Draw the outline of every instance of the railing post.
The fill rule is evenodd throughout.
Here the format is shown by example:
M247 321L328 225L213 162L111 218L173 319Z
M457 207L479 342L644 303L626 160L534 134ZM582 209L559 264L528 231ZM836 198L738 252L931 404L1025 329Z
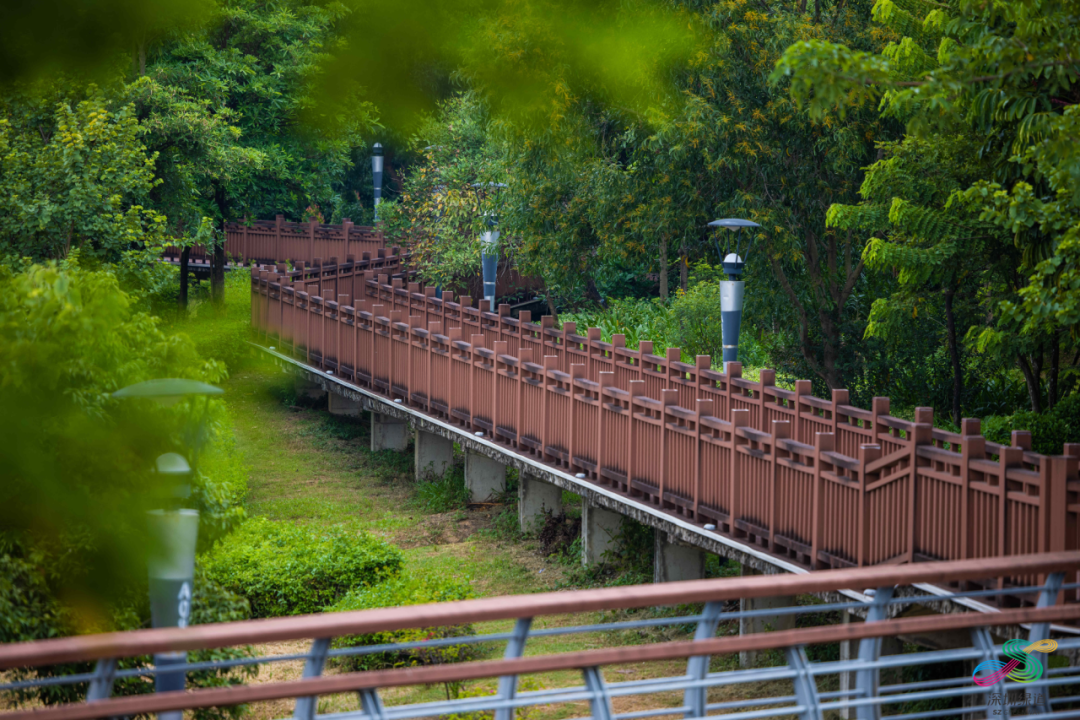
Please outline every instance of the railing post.
M779 441L789 439L791 434L791 421L772 420L771 425L772 446L770 456L770 508L768 520L769 540L769 550L775 552L775 539L778 507L781 500L777 491L778 474L780 466L778 462L781 452L787 452L780 450Z
M665 506L665 497L668 462L668 407L678 405L678 390L673 388L661 389L661 403L660 418L661 422L660 433L660 456L659 501L659 507L662 511Z
M739 455L739 447L749 442L738 435L738 429L750 425L749 410L745 409L732 409L731 414L731 425L730 488L730 497L729 506L731 535L737 538L743 535L737 528L741 509L741 489L742 483L738 477ZM729 366L736 364L732 361Z
M857 670L856 675L856 696L861 699L869 699L877 696L880 676L880 670L876 665L880 657L882 637L860 639L858 658L860 664L864 666L873 665L874 667ZM894 593L893 586L884 586L876 589L867 610L866 622L881 622L887 619L887 610ZM858 705L856 714L857 720L881 720L881 707L877 704Z
M478 390L476 377L477 371L477 364L483 360L478 351L483 345L485 341L482 333L470 335L470 350L469 354L470 360L469 389L469 409L471 429L474 433L478 432L482 432L477 423L477 417L480 404L476 395Z
M931 444L933 439L932 408L920 407L915 410L915 422L911 426L911 435L908 439L910 443L910 460L909 464L910 474L908 492L908 512L907 516L908 524L908 539L907 562L914 562L917 542L916 534L917 526L916 522L919 497L918 492L918 483L919 467L926 463L918 455L918 447Z
M313 641L302 675L303 678L317 677L322 675L330 645L331 638L318 638ZM307 697L297 697L294 712L294 720L313 720L316 714L318 696L309 696Z
M796 702L803 707L800 717L804 720L819 720L822 716L819 704L816 681L807 658L804 645L786 648L786 653L789 667L797 674L793 680Z
M531 364L533 355L532 348L521 346L518 350L518 381L517 390L518 394L516 408L516 419L514 447L520 451L525 448L521 440L523 436L523 408L525 395L524 394L525 383L524 376L526 363Z
M118 661L114 658L104 658L97 661L87 692L86 701L91 702L104 700L110 697L113 689L115 675Z
M838 432L838 408L842 405L848 405L850 401L849 391L846 389L833 389L831 393L831 417L832 431L837 437L838 442L840 438ZM843 449L841 446L838 451L843 453Z
M981 434L980 423L979 419L963 419L961 423L960 464L961 497L959 518L961 546L961 559L967 559L972 557L972 552L969 522L969 516L971 468L972 461L985 459L985 439Z
M1003 447L999 455L1000 479L997 489L998 499L998 528L996 540L997 555L1002 557L1006 555L1010 540L1008 522L1008 484L1007 475L1010 468L1022 467L1024 450L1020 447ZM997 583L999 588L1004 587L1004 579L1000 578Z
M636 397L644 395L646 383L643 379L629 381L629 401L628 406L629 412L627 425L628 441L626 446L628 450L626 481L627 485L626 492L633 497L632 488L633 473L635 469L636 447L635 416L636 412L634 402Z
M821 564L818 555L821 550L822 538L824 530L823 503L822 499L824 478L822 472L823 454L834 451L835 445L835 435L831 433L825 433L817 432L815 436L815 444L813 478L813 508L811 562L811 569L818 569Z
M867 489L870 482L868 466L881 458L882 452L880 445L874 444L861 444L859 450L859 507L857 565L861 567L873 563L870 559L871 541L871 533L875 528L871 528L870 519L871 512L870 495ZM884 560L889 558L880 558Z
M592 696L590 700L591 716L592 720L612 720L613 714L608 693L599 668L595 667L587 667L583 671L586 688Z
M702 463L703 443L702 439L703 433L702 418L714 416L714 400L698 398L696 404L694 458L693 462L694 474L693 518L695 522L701 522L700 511L700 499L702 492L703 478Z
M522 658L531 626L532 618L518 618L504 654L504 659ZM517 675L500 676L498 688L499 699L505 701L513 700L516 694L517 680ZM502 708L495 711L494 720L513 720L514 714L514 708Z
M493 373L492 404L491 418L492 426L492 440L497 442L499 437L497 431L498 427L499 397L499 373L500 357L504 355L508 354L508 343L502 340L498 340L492 343L493 347L493 362L492 369Z
M704 640L714 637L723 607L723 603L714 601L705 603L701 618L698 622L694 638L695 641ZM687 689L684 694L684 704L688 709L683 717L688 719L706 717L707 697L708 687L701 686ZM692 656L688 661L686 675L693 681L704 681L707 675L710 662L710 656Z
M604 485L603 476L604 462L606 458L605 450L606 446L605 425L605 390L614 385L614 375L613 371L599 371L598 376L599 386L598 390L597 427L596 470L596 482Z
M580 363L572 363L569 368L570 372L569 387L569 409L570 417L568 451L568 462L567 471L576 474L575 463L575 452L579 449L577 439L579 409L577 400L578 394L576 380L586 377L587 365Z
M810 380L797 380L795 384L793 404L794 404L795 425L793 429L793 439L804 444L812 444L814 439L806 436L801 416L803 409L802 396L811 396L812 392L812 384Z
M540 457L541 461L546 461L548 453L548 440L550 436L548 426L550 421L551 389L551 374L557 366L559 357L551 355L545 355L543 358L543 405L542 416Z

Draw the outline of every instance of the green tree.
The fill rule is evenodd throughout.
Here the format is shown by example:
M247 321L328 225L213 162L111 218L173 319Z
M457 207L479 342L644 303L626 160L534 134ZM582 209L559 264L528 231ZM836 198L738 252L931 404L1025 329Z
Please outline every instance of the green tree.
M1026 379L1033 411L1042 409L1043 370L1047 369L1047 399L1052 406L1062 394L1062 350L1076 343L1080 279L1076 274L1080 157L1075 150L1077 83L1080 67L1075 48L1080 40L1075 3L1065 1L996 3L956 0L948 3L877 0L873 16L900 37L877 54L839 44L809 39L790 46L777 66L773 79L790 79L792 95L815 116L861 108L880 100L882 114L905 122L911 137L973 135L985 174L949 196L953 205L1009 234L1019 257L1011 275L995 293L994 319L974 336L976 348L1013 358ZM983 245L967 242L957 258L960 265L981 264Z

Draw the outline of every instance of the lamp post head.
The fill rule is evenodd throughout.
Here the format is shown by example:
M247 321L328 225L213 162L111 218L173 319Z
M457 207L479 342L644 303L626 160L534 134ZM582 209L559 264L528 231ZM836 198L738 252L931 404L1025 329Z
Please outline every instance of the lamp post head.
M742 245L741 233L744 228L757 228L761 225L749 220L732 218L713 220L707 226L722 229L727 229L736 233L736 241L733 253L731 246L730 239L726 239L724 243L724 250L721 252L719 238L714 239L718 253L722 258L721 266L730 279L734 280L741 276L745 267L745 260ZM752 234L747 240L746 255L753 238Z
M372 151L373 156L383 156L383 147L380 143L376 142L373 146Z

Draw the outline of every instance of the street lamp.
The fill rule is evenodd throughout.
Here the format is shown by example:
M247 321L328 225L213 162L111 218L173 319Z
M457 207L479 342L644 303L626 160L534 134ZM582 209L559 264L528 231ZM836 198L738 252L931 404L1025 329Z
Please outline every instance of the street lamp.
M371 157L373 177L374 203L374 216L373 223L378 223L378 207L381 201L383 170L383 146L379 143L375 143L373 147L373 152Z
M489 303L489 310L494 310L498 260L498 254L494 249L494 245L498 241L500 234L496 228L498 223L498 216L494 211L484 212L486 230L481 234L482 252L483 296ZM507 187L504 183L489 182L485 184L481 183L476 183L471 186L477 190L478 201L481 197L480 192L482 188L497 192Z
M165 508L148 511L149 546L148 565L149 592L153 627L188 627L192 605L194 567L198 533L199 515L197 510L182 507L191 495L191 466L181 454L170 452L157 457L154 472L174 482ZM148 399L164 406L172 405L186 397L199 395L206 396L224 394L221 389L201 382L178 379L147 380L112 393L116 399ZM163 652L154 654L154 665L159 668L155 678L156 692L184 691L186 675L184 671L165 672L164 668L186 664L187 652ZM204 437L203 428L209 403L204 403L203 412L194 435L187 433L196 458ZM159 713L159 720L183 720L182 710Z
M719 237L714 236L714 242L718 253L722 259L721 265L728 279L720 282L723 359L724 364L738 360L738 347L744 292L744 282L740 280L745 264L742 246L742 228L759 228L759 224L743 219L719 219L708 223L709 227L724 228L736 233L734 253L732 252L730 236L724 240L724 248L721 253ZM753 238L751 234L747 240L746 250L747 254Z

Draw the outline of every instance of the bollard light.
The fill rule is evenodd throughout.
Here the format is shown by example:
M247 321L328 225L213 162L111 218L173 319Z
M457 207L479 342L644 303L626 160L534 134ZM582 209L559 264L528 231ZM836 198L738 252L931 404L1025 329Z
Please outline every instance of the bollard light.
M501 235L497 229L498 221L498 214L493 210L488 210L484 215L486 230L481 234L482 254L483 296L489 303L489 310L495 310L495 295L497 278L498 254L494 247ZM489 183L476 183L471 186L477 191L478 199L482 202L481 190L497 193L508 186L502 183L489 182Z
M198 534L199 512L182 506L190 498L192 470L185 456L170 452L158 457L152 472L172 480L172 488L165 508L148 511L149 546L148 551L148 574L152 627L188 627L192 607L194 567ZM171 405L188 396L222 395L222 389L201 382L179 379L162 379L148 381L123 388L112 395L119 399L148 399L165 406ZM154 662L158 670L155 676L156 692L184 691L186 675L185 671L166 672L164 668L187 664L187 652L163 652L154 654ZM184 720L182 711L159 712L159 720ZM202 436L201 431L195 434L197 443Z
M721 265L728 279L720 282L723 359L725 370L727 363L738 360L738 348L744 293L744 282L740 279L745 267L745 258L748 253L753 237L752 233L747 237L744 251L742 233L744 228L757 228L761 225L748 220L730 218L711 221L708 225L721 230L726 229L735 233L735 240L733 249L730 235L725 237L722 251L720 238L714 235L714 240L718 254L721 259Z
M374 217L373 222L378 224L378 207L381 201L383 174L383 146L379 143L375 143L373 147L371 160L372 164L374 201Z

